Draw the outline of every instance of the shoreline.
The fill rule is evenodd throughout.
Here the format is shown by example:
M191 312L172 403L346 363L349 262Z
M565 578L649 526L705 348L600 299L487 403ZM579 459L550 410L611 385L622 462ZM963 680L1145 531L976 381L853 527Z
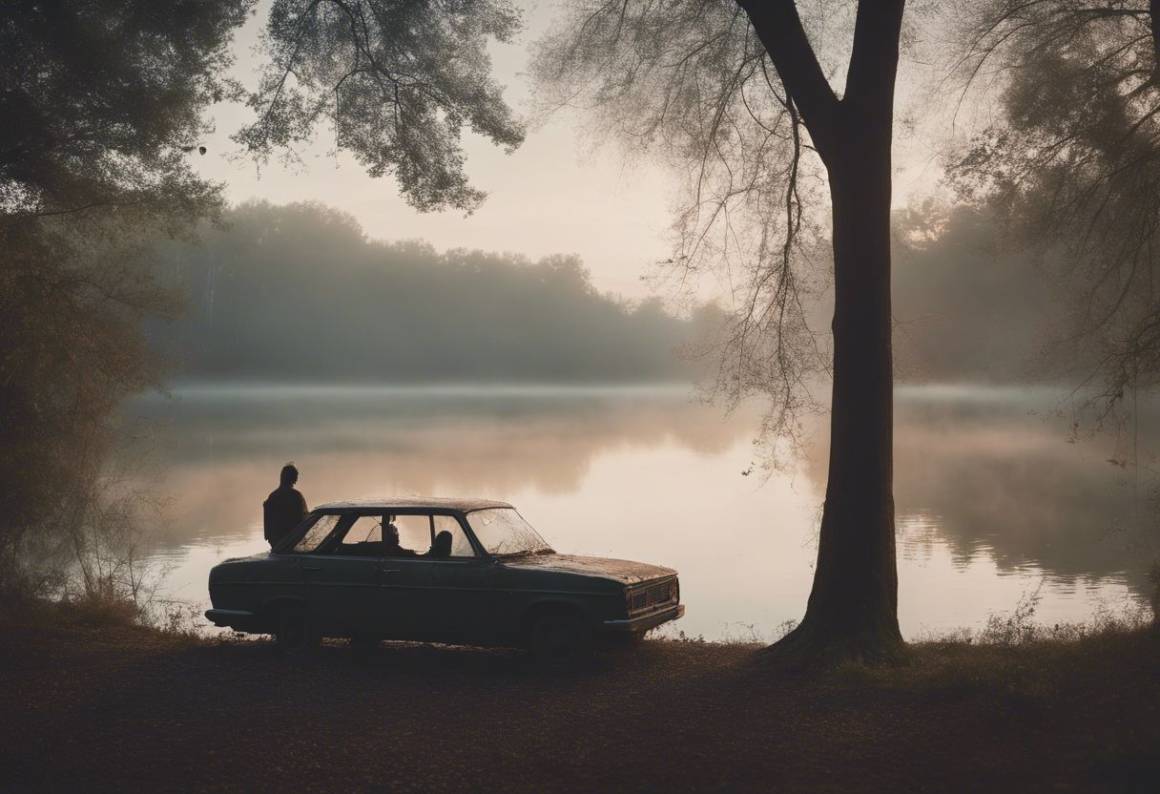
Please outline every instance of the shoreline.
M809 676L780 675L762 667L752 645L647 640L634 650L600 656L575 671L551 674L531 667L519 652L398 643L383 644L361 663L342 643L328 643L312 658L297 663L279 657L268 642L197 639L117 622L87 626L66 610L46 619L1 619L0 675L14 684L0 689L0 762L6 787L30 791L66 788L268 790L291 786L299 790L487 791L786 790L1151 790L1160 779L1160 636L1146 629L1106 631L1075 641L1040 641L1006 647L949 642L914 644L907 665L889 668L843 667Z

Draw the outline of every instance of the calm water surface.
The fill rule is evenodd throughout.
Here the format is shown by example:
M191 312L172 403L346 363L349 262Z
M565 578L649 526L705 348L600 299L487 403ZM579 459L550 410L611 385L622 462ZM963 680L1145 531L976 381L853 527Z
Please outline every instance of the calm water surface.
M310 504L381 495L474 495L511 501L558 551L652 561L679 569L688 613L673 629L711 639L777 636L781 623L800 618L809 592L826 467L825 420L807 429L807 445L778 471L766 476L753 443L760 416L752 409L726 416L677 387L317 387L190 385L133 402L125 416L126 442L119 459L133 480L161 500L148 537L152 560L167 571L159 595L204 605L208 569L224 558L263 551L260 505L287 459L295 461L302 473L299 485ZM1147 564L1156 553L1156 531L1133 496L1139 490L1121 438L1069 442L1067 422L1052 416L1060 395L1049 391L927 387L899 389L896 424L896 502L899 548L900 618L907 637L984 625L989 614L1007 612L1038 591L1038 621L1086 620L1099 608L1118 609L1145 593Z

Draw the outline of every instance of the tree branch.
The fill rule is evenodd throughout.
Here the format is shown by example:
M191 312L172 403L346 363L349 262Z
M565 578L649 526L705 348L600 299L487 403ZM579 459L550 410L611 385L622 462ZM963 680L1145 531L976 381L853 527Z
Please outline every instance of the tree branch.
M823 160L827 162L836 150L839 103L817 60L816 56L803 28L793 0L738 0L739 4L746 12L752 26L774 65L785 88L800 112L803 121ZM890 0L900 4L902 0Z
M889 124L892 118L895 76L899 54L899 40L905 0L859 0L853 46L842 104L857 107L856 113L859 117ZM883 112L887 113L885 119L879 117ZM891 101L882 101L886 95Z

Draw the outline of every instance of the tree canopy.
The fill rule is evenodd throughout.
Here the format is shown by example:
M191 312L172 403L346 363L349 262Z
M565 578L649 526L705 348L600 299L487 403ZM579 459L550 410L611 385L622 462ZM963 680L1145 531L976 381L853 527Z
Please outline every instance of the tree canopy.
M502 97L502 87L492 77L488 41L509 42L519 28L520 16L509 0L274 0L263 40L269 59L258 88L247 98L257 117L237 134L236 139L259 158L288 149L313 137L320 122L332 125L336 149L349 152L375 177L392 174L406 200L419 211L452 207L469 211L478 207L485 194L468 184L460 138L465 127L510 150L522 143L524 132Z
M146 3L100 0L81 2L14 1L6 4L0 19L0 118L0 209L6 214L57 214L112 207L171 211L178 216L202 212L217 190L196 177L189 165L190 150L206 131L205 109L238 90L223 76L231 60L229 48L233 32L243 21L254 0L162 0Z
M1114 402L1134 383L1155 383L1160 373L1160 295L1156 288L1160 246L1160 87L1157 81L1157 3L1146 0L1057 0L1029 3L1012 0L991 0L985 3L960 4L957 25L964 47L956 56L955 66L977 92L997 92L1001 114L951 159L949 171L962 198L991 205L1009 221L1010 238L1037 251L1052 278L1067 286L1072 310L1070 325L1058 335L1057 344L1080 349L1093 365L1083 375L1100 383L1104 396Z
M513 36L520 17L505 1L384 3L380 0L276 0L270 7L264 44L269 66L257 89L249 93L227 77L232 35L255 8L256 0L78 0L12 0L0 15L0 244L5 253L0 272L0 421L6 453L0 467L6 486L0 512L0 588L42 589L61 570L43 565L63 553L84 566L87 529L108 510L98 483L110 414L122 398L155 382L158 367L141 334L144 319L174 314L177 295L158 284L151 249L157 233L182 237L221 209L220 187L196 176L189 160L205 152L200 140L207 131L206 110L215 101L248 99L257 117L235 136L257 158L294 148L324 119L332 122L338 148L353 152L373 176L392 174L414 207L473 209L484 196L465 180L460 137L465 126L511 149L523 136L491 75L486 44Z
M204 110L233 90L222 74L230 61L228 47L233 30L245 19L251 0L201 0L42 2L15 0L0 15L0 231L0 338L0 417L5 453L0 463L0 476L6 484L0 512L0 591L15 587L34 591L59 584L61 555L83 566L89 531L112 504L97 497L110 413L120 400L154 381L156 368L139 330L143 317L174 312L177 300L152 279L150 242L157 229L179 235L220 205L219 188L198 178L188 163L205 128Z

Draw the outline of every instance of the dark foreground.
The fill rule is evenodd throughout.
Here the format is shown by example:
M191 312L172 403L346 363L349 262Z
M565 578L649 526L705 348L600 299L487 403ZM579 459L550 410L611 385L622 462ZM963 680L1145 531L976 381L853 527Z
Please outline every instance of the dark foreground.
M751 647L649 641L632 653L599 658L585 670L551 674L530 669L520 654L386 644L361 664L346 646L328 646L308 662L288 663L260 642L204 643L127 626L98 628L64 623L34 628L0 621L0 788L7 790L253 790L528 791L732 791L1037 790L1160 791L1160 641L1143 633L1110 635L1071 644L1044 644L1007 649L951 645L916 646L910 666L884 671L849 668L806 679L774 675L762 668Z

